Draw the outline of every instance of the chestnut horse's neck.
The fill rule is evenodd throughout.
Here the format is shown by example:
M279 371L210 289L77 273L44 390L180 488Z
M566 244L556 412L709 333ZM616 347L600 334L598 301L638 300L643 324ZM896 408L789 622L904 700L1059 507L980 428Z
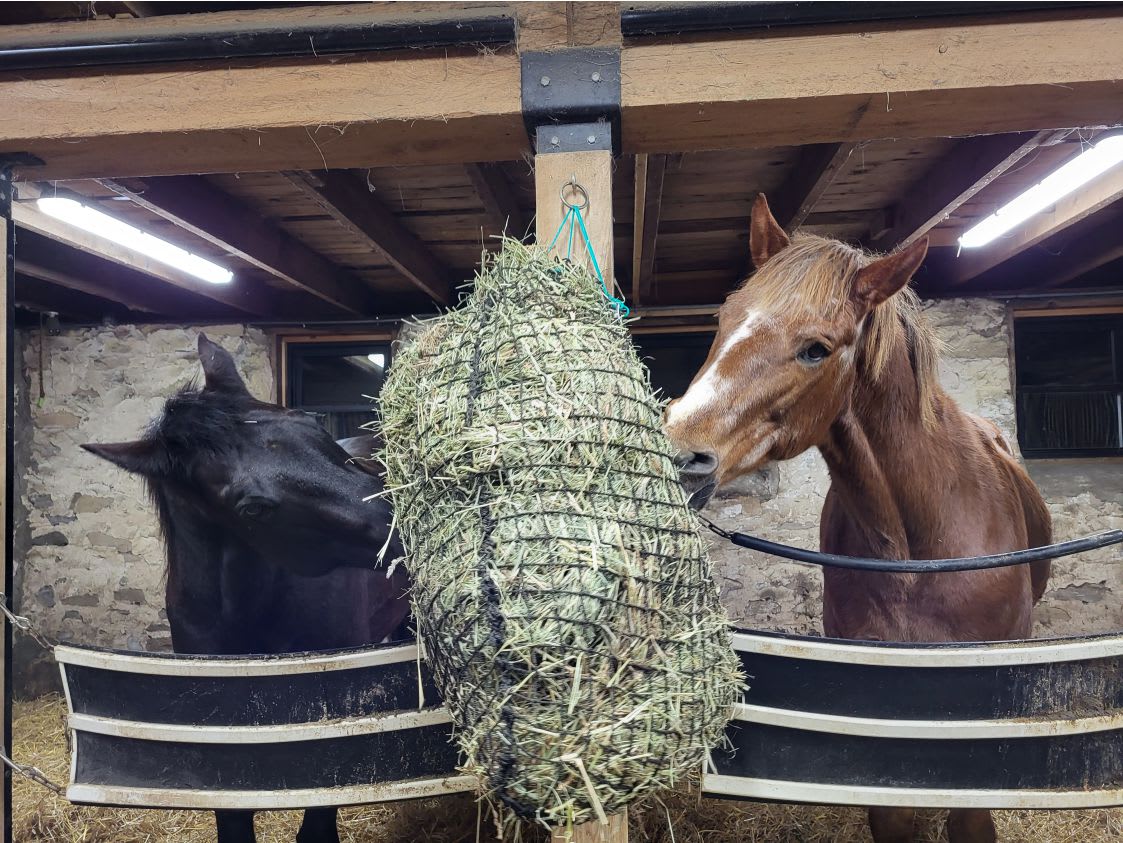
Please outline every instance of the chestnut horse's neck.
M871 550L886 558L909 558L917 542L926 546L939 539L933 534L940 526L941 489L948 489L947 472L957 472L956 457L962 436L957 435L956 422L963 417L957 412L947 412L951 403L937 383L920 384L924 378L934 378L934 373L918 369L909 348L913 345L907 333L918 328L902 321L897 325L899 332L880 372L875 374L865 360L858 360L858 377L849 407L832 425L827 442L819 447L829 469L834 489L854 525L863 532Z

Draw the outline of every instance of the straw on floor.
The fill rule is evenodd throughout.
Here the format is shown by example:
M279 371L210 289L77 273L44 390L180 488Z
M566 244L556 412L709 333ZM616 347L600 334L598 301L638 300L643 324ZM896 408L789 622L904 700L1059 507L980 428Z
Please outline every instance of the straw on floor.
M714 843L870 843L863 810L833 807L753 804L699 798L695 792L674 792L630 810L631 843ZM78 807L17 776L13 783L13 839L19 843L214 843L214 820L207 812L167 811ZM472 796L346 808L340 814L341 843L477 843L491 843L497 839L494 825L479 812ZM999 811L994 813L1002 843L1115 843L1123 838L1123 808L1076 812ZM66 783L69 767L65 730L65 702L57 694L14 704L13 749L16 759L38 767L57 783ZM259 813L257 825L259 843L292 843L300 823L300 812ZM942 833L943 811L924 811L917 820L917 843L939 843L947 839Z
M483 266L464 305L434 321L398 356L381 395L383 461L414 584L415 613L425 652L454 719L467 770L479 776L485 793L512 815L553 827L602 819L648 793L672 786L697 769L707 749L719 740L740 680L704 543L680 485L646 371L595 277L582 268L554 263L541 250L508 240Z

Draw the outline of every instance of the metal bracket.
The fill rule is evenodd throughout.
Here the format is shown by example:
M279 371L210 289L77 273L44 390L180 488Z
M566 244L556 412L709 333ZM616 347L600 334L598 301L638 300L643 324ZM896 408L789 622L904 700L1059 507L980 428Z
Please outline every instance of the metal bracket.
M619 48L574 48L548 52L528 52L521 54L521 76L522 108L527 130L539 153L584 151L609 148L619 155L621 84ZM601 146L607 139L609 146Z

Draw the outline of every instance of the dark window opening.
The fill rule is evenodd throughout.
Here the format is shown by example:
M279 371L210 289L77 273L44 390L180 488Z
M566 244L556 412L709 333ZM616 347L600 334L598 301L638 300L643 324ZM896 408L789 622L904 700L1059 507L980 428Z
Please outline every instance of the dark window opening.
M1023 455L1028 458L1116 456L1123 455L1123 315L1020 319L1015 324L1015 359L1018 436Z
M335 439L340 439L363 434L362 426L375 419L375 399L381 390L392 357L389 342L332 342L328 343L291 343L286 346L287 379L286 390L287 406L304 410L316 416Z
M648 367L652 385L659 397L665 399L681 397L686 391L695 374L702 368L713 340L713 333L684 334L643 334L632 337L638 353Z

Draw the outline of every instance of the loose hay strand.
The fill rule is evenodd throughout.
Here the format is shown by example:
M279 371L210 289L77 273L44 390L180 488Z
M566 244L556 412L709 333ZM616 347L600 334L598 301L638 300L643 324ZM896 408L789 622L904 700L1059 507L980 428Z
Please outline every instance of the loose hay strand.
M649 793L672 786L698 767L708 747L719 741L741 680L703 541L677 477L669 444L660 430L660 408L624 325L610 311L594 277L582 268L553 263L539 250L508 241L481 269L465 305L432 322L397 358L381 397L383 461L414 583L415 616L437 681L457 727L466 769L477 775L510 824L513 815L549 826L600 819Z

